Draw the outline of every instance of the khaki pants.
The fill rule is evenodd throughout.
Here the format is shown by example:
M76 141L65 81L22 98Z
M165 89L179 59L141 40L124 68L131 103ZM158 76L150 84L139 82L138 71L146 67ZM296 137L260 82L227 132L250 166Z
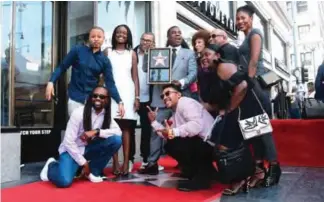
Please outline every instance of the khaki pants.
M82 106L84 106L84 104L82 104L73 100L69 99L68 102L68 113L69 117L70 117L73 111L78 108Z

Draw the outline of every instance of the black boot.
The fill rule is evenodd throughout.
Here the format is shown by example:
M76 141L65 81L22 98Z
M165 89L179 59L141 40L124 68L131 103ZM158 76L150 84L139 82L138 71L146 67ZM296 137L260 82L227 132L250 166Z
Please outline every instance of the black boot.
M268 187L278 184L280 179L281 173L281 169L279 163L275 163L277 164L270 164L269 167L268 172L266 174L264 184L265 187Z

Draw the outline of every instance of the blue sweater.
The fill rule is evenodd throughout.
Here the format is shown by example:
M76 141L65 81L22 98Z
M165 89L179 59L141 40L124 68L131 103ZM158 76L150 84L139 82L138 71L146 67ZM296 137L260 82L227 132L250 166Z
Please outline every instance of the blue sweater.
M50 79L51 82L55 83L62 74L64 74L69 67L72 66L72 74L70 82L68 88L68 92L70 99L80 103L84 104L88 96L92 91L98 84L100 74L103 73L105 80L105 84L112 98L118 103L121 101L118 91L116 87L112 72L112 68L110 60L104 55L102 51L94 53L90 47L83 45L79 45L72 48L62 62L55 70L52 75Z

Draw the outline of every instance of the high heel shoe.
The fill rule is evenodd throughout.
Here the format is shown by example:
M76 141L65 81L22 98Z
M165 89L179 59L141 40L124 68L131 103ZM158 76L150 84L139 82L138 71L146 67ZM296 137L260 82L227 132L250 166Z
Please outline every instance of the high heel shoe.
M250 187L253 188L259 187L264 184L264 180L266 175L266 170L264 166L263 162L259 162L261 163L257 163L256 167L256 171L253 177L251 177L250 183ZM264 177L261 177L262 176Z
M270 164L268 172L266 174L264 182L264 186L267 187L268 187L278 184L281 176L281 169L279 163L274 163L276 164Z
M223 191L223 195L231 196L235 195L240 192L248 193L250 189L249 179L247 179L242 181L241 181L239 186L234 188L233 187L231 188L226 189Z

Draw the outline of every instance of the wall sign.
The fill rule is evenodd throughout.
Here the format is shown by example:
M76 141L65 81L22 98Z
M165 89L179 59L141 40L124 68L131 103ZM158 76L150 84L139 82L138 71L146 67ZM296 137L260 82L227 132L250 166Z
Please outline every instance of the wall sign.
M45 129L29 129L21 130L21 135L50 135L52 131L51 129L47 129L43 128Z
M234 20L222 13L222 12L219 7L219 4L214 5L214 4L209 1L187 1L186 3L207 17L211 20L215 22L223 28L228 31L232 34L236 36L237 36L237 31L236 27L234 23Z

